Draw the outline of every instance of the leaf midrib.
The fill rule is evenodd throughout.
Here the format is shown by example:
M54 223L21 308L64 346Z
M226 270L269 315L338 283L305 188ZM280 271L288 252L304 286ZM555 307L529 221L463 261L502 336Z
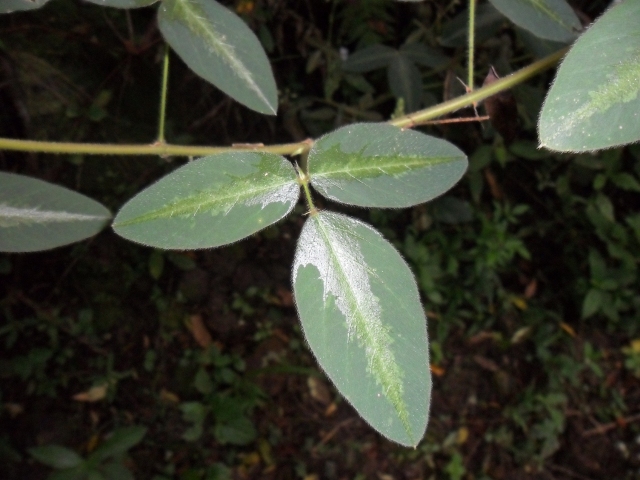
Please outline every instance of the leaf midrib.
M290 184L294 184L295 180L289 180L279 183L273 183L261 188L255 188L238 192L230 192L229 194L217 197L204 202L199 203L194 199L204 196L208 196L206 192L200 195L188 197L178 203L183 206L177 208L173 207L176 203L167 205L147 213L118 223L114 223L113 227L122 227L145 222L151 220L169 218L189 213L193 211L194 207L198 207L195 212L199 213L202 209L203 213L209 210L214 206L223 206L230 202L231 199L236 199L235 204L252 197L257 198L262 194L270 191L274 191ZM171 213L166 216L165 213Z

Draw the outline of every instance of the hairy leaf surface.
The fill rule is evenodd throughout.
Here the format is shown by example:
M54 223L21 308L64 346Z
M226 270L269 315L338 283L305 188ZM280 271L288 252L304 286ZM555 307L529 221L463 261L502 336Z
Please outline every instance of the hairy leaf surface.
M308 157L309 172L312 186L323 195L338 202L367 207L403 208L428 201L444 193L457 183L466 170L468 162L463 152L448 142L411 130L402 130L392 125L380 123L347 125L320 138L313 146Z
M231 243L246 237L276 222L289 213L297 201L300 189L294 168L285 158L271 153L251 152L231 152L207 157L191 162L166 176L131 199L120 211L116 217L113 227L117 234L135 242L166 249L186 249L209 248Z
M579 38L566 57L559 69L552 87L547 95L539 121L539 134L541 146L557 151L587 151L617 146L640 140L640 30L640 1L628 1L612 8L593 24L586 33Z
M305 336L318 361L342 394L368 423L388 438L404 445L416 446L423 435L427 424L431 385L428 357L426 322L413 275L397 251L376 230L360 221L339 214L322 211L306 221L299 239L293 267L294 293Z
M166 41L193 71L239 102L256 111L267 114L276 114L278 100L275 80L267 57L257 37L237 15L213 0L163 0L159 10L158 25Z
M71 190L36 179L10 173L0 172L0 251L11 252L31 252L49 249L79 241L94 235L104 228L111 216L110 212L101 204L85 196Z

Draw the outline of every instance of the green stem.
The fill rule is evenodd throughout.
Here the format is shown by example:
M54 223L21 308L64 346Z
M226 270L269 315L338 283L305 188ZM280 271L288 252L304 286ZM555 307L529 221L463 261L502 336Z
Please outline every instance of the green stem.
M213 147L174 145L157 143L146 145L127 145L54 142L0 138L0 150L66 154L105 155L132 155L189 156L200 156L233 151L254 151L269 152L284 155L302 155L311 148L313 141L309 140L294 143L266 146L260 144L225 147ZM403 128L410 128L473 104L502 91L508 89L553 66L564 56L568 49L567 47L528 66L475 91L432 107L391 120L390 124Z
M475 28L475 10L476 4L475 0L469 0L469 11L468 34L468 82L467 86L469 92L472 92L474 88L474 50Z
M450 100L426 109L394 119L387 123L403 128L409 128L463 108L481 101L500 92L508 89L553 66L564 56L568 49L568 46L552 54L490 84L467 94Z
M305 171L298 167L298 179L300 184L302 185L310 215L313 216L317 214L318 212L313 202L309 186L309 178Z
M6 150L62 154L107 155L134 156L150 155L169 156L202 156L234 151L252 151L269 152L284 155L296 155L309 149L311 143L307 141L285 144L265 146L261 144L224 147L177 145L157 143L149 144L103 144L60 142L51 142L28 140L20 140L0 138L0 150Z
M161 144L165 144L165 127L166 105L168 86L169 60L169 46L165 42L164 57L162 79L161 94L159 118L159 122L157 142Z

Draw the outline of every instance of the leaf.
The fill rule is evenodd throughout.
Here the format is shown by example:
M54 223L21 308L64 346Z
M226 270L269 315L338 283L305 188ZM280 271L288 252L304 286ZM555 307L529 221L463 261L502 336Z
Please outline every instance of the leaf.
M457 183L466 170L468 162L463 152L448 142L411 130L402 130L392 125L381 123L348 125L326 135L315 142L309 154L308 161L311 184L322 195L338 202L366 207L399 208L407 207L428 201L444 193Z
M423 435L427 424L431 387L428 356L426 324L415 281L409 269L397 251L376 230L360 221L339 214L323 211L307 219L300 236L294 260L292 278L296 303L306 339L318 362L343 395L369 424L387 438L404 445L415 446Z
M234 242L250 235L281 219L291 211L299 196L299 189L294 168L285 158L271 153L248 152L232 152L207 157L188 163L160 180L140 193L123 206L116 218L113 227L116 233L132 241L167 249L189 249L214 247Z
M640 140L640 131L637 127L640 107L640 37L637 32L640 21L640 2L628 1L613 7L592 25L576 42L561 65L543 106L538 126L541 145L552 150L581 152L618 146Z
M107 382L92 387L88 390L84 392L79 393L72 396L73 400L81 402L96 402L101 400L105 398L108 391L109 383Z
M97 448L89 457L91 460L98 459L104 460L108 458L117 456L126 452L140 442L147 432L147 428L140 426L134 426L130 427L125 427L117 428L108 439Z
M84 461L83 458L74 451L58 445L44 445L46 446L35 447L28 450L31 456L32 456L38 461L50 467L57 469L67 469L77 467Z
M342 70L355 73L364 73L381 68L387 67L397 52L395 49L381 44L375 44L366 47L351 54L348 57L342 64Z
M267 57L257 37L251 30L237 15L213 0L163 0L159 9L158 20L159 29L167 42L194 72L239 102L256 111L267 114L276 114L278 100L275 80Z
M51 0L2 0L0 3L0 14L7 13L11 13L17 11L21 11L32 10L40 8Z
M420 108L422 94L422 78L419 70L412 60L401 52L397 52L392 58L387 71L388 80L391 92L398 98L402 98L404 101L406 114L416 111Z
M251 420L243 416L227 422L219 422L214 426L213 433L217 441L223 444L246 445L252 442L257 436L256 430Z
M183 414L183 419L188 422L192 423L192 426L183 433L182 438L187 441L194 441L200 438L203 432L203 425L207 415L208 411L202 403L198 402L184 402L179 407Z
M405 44L400 48L400 52L412 61L420 65L432 68L437 68L442 66L449 62L450 59L439 50L422 43L408 43L410 44Z
M135 480L135 478L129 469L122 463L113 461L115 462L109 462L101 466L100 470L106 480Z
M85 0L85 1L99 5L109 7L122 8L127 9L145 7L157 2L159 0Z
M593 315L598 311L599 311L602 305L605 300L605 293L600 290L591 287L584 299L582 309L582 318L584 319L588 318Z
M15 174L0 172L0 251L9 252L31 252L49 249L79 241L97 234L104 227L111 216L110 212L101 204L79 193L37 179Z
M479 44L495 36L498 31L505 22L503 17L490 3L485 3L477 6L476 10L475 27L475 43ZM443 27L440 39L440 44L447 47L466 47L468 40L468 30L469 12L466 8L464 11L457 15L447 23Z
M581 29L580 21L570 6L563 0L490 0L494 7L515 24L531 32L538 37L559 42L569 43L575 39L576 35Z

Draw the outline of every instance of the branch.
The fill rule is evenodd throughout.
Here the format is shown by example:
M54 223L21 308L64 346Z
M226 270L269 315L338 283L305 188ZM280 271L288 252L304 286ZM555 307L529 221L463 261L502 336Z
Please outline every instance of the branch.
M133 156L138 155L181 156L201 156L233 151L252 151L269 152L284 155L298 155L308 151L313 143L310 139L299 142L267 146L261 144L224 147L175 145L156 142L148 145L138 144L103 144L54 142L0 138L0 150L62 154L107 155ZM453 112L473 104L514 86L554 66L564 55L568 49L567 47L552 54L488 85L467 94L426 109L391 120L387 123L403 128L409 128L426 123L436 118Z

